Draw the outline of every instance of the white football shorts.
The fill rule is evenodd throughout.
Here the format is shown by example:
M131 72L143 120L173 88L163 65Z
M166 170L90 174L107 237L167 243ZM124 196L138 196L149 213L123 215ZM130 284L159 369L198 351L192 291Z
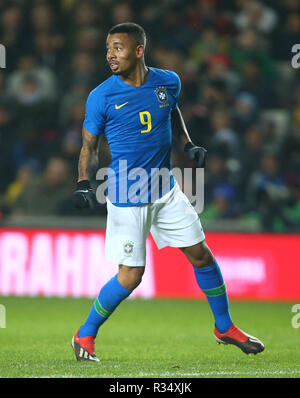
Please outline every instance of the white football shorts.
M146 204L141 206L123 207L114 206L107 197L107 223L106 230L105 251L107 260L117 265L136 266L146 266L146 240L150 232L159 250L160 249L167 246L176 247L188 247L203 241L205 237L199 217L190 202L177 183L170 191L161 198L150 204Z

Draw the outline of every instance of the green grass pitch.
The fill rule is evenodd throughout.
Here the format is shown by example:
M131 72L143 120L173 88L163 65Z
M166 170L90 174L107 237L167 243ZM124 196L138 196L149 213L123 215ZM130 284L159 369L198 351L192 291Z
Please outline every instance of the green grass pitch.
M265 351L257 355L246 355L234 346L217 345L213 336L213 319L206 301L190 300L133 300L129 299L122 303L100 330L96 343L96 352L102 363L93 363L77 362L71 347L72 335L85 319L93 300L86 299L56 298L0 297L0 303L6 307L6 328L0 328L1 353L0 358L0 377L26 378L31 377L90 377L101 378L114 377L194 378L211 377L226 378L260 378L300 378L299 346L300 328L296 329L292 327L292 303L231 302L231 314L234 321L240 328L262 340L265 345Z

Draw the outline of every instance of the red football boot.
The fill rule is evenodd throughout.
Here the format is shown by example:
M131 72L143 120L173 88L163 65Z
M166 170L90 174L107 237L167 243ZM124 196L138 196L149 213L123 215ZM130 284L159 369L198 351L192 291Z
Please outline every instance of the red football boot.
M74 336L73 335L72 341L72 345L77 361L91 361L100 362L95 353L95 338L92 336L88 336L80 338L78 335L78 330Z
M247 354L251 353L256 354L262 352L264 349L264 344L259 340L257 338L247 334L233 324L232 324L227 332L223 333L219 332L216 327L214 332L215 338L218 344L231 344L235 345L240 348L243 352Z

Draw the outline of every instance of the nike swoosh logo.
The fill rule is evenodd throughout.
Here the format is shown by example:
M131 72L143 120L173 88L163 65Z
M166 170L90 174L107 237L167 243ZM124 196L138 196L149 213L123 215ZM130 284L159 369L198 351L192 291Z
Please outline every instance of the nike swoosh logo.
M119 109L124 106L128 103L128 101L120 105L115 105L115 109Z

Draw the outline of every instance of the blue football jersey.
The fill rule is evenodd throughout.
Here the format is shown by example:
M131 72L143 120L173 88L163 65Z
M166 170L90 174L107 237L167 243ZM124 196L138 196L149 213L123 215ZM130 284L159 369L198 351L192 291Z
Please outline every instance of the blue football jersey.
M176 72L149 67L149 76L143 85L137 87L126 84L118 75L113 75L91 91L87 99L84 126L88 132L96 135L105 134L111 153L111 162L108 173L108 197L115 206L135 206L150 203L159 198L174 187L174 178L171 171L171 161L170 157L172 140L171 117L171 112L176 108L181 86L180 80Z

